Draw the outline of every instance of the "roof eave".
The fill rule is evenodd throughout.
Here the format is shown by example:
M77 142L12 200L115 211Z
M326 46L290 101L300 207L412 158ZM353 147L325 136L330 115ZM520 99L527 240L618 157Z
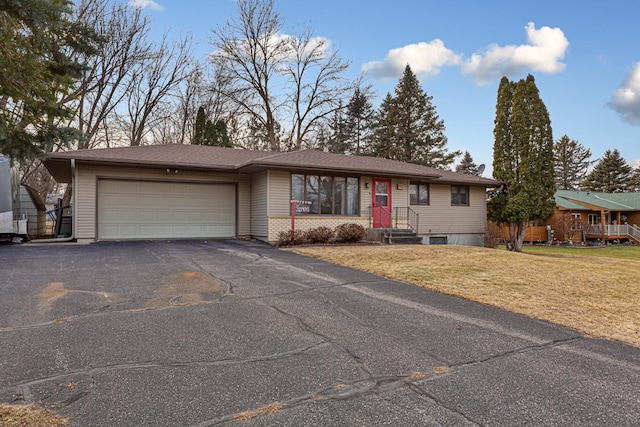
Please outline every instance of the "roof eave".
M71 159L65 159L47 158L42 162L45 167L58 183L71 183L72 181Z
M364 175L373 175L383 177L405 178L428 179L438 179L441 175L433 174L411 174L363 168L362 169L354 168L332 167L322 167L311 165L297 165L273 163L264 163L252 161L239 166L236 170L243 171L252 171L269 169L293 171L298 171L302 172L306 171L322 173L337 173Z
M110 166L111 167L128 167L133 166L147 168L171 168L187 170L210 171L236 172L235 166L231 165L200 165L188 163L159 161L150 162L148 161L140 161L124 159L95 159L75 158L76 165ZM44 161L45 166L58 182L65 183L71 183L72 176L71 167L72 157L59 157L57 158L52 156Z

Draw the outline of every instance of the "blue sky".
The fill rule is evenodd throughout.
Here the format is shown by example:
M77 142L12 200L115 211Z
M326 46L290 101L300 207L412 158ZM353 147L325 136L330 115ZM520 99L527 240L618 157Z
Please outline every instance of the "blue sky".
M444 122L450 150L468 150L477 164L484 163L491 169L496 95L500 77L506 74L512 81L533 73L542 98L550 113L555 141L565 134L592 150L592 160L600 158L607 149L617 148L631 165L640 166L640 4L638 0L583 1L564 0L546 1L462 0L458 1L404 0L334 1L276 0L275 5L285 19L283 33L294 34L306 25L311 25L315 35L329 39L333 48L352 64L349 73L354 78L365 70L378 96L374 103L375 108L387 92L392 92L407 62L411 65ZM212 50L208 43L212 29L222 24L235 13L235 0L130 0L144 9L152 20L154 32L168 31L175 35L191 32L198 43L196 54L203 57Z

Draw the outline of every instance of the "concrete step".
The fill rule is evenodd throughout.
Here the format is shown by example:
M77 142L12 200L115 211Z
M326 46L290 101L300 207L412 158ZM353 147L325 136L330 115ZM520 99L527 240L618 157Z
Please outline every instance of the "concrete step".
M422 237L417 236L417 235L413 230L407 229L394 229L389 232L384 233L384 239L385 243L390 244L422 244Z

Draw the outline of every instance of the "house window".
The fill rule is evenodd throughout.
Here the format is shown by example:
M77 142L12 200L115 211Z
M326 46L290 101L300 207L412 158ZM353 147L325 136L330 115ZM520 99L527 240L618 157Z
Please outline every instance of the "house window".
M577 231L581 230L581 222L582 224L581 217L581 213L571 213L572 217L571 228L572 231Z
M459 186L451 185L451 206L469 206L469 186Z
M299 215L310 214L327 215L355 216L359 215L359 179L355 177L345 177L339 176L291 174L291 199L310 202L295 213Z
M597 214L588 214L588 221L589 225L598 225L599 223L599 219Z
M410 183L409 190L410 201L410 205L429 205L429 184Z
M429 244L432 245L446 245L447 243L447 237L445 236L439 237L441 236L431 236L433 237L429 237Z

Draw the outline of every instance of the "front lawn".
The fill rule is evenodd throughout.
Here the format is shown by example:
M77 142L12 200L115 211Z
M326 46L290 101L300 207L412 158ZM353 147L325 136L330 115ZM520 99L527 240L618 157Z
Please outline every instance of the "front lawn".
M591 335L622 341L640 347L640 246L620 246L601 248L561 248L541 246L525 247L525 253L513 253L505 250L460 246L411 245L405 246L296 247L295 252L440 292L458 296L570 327Z

